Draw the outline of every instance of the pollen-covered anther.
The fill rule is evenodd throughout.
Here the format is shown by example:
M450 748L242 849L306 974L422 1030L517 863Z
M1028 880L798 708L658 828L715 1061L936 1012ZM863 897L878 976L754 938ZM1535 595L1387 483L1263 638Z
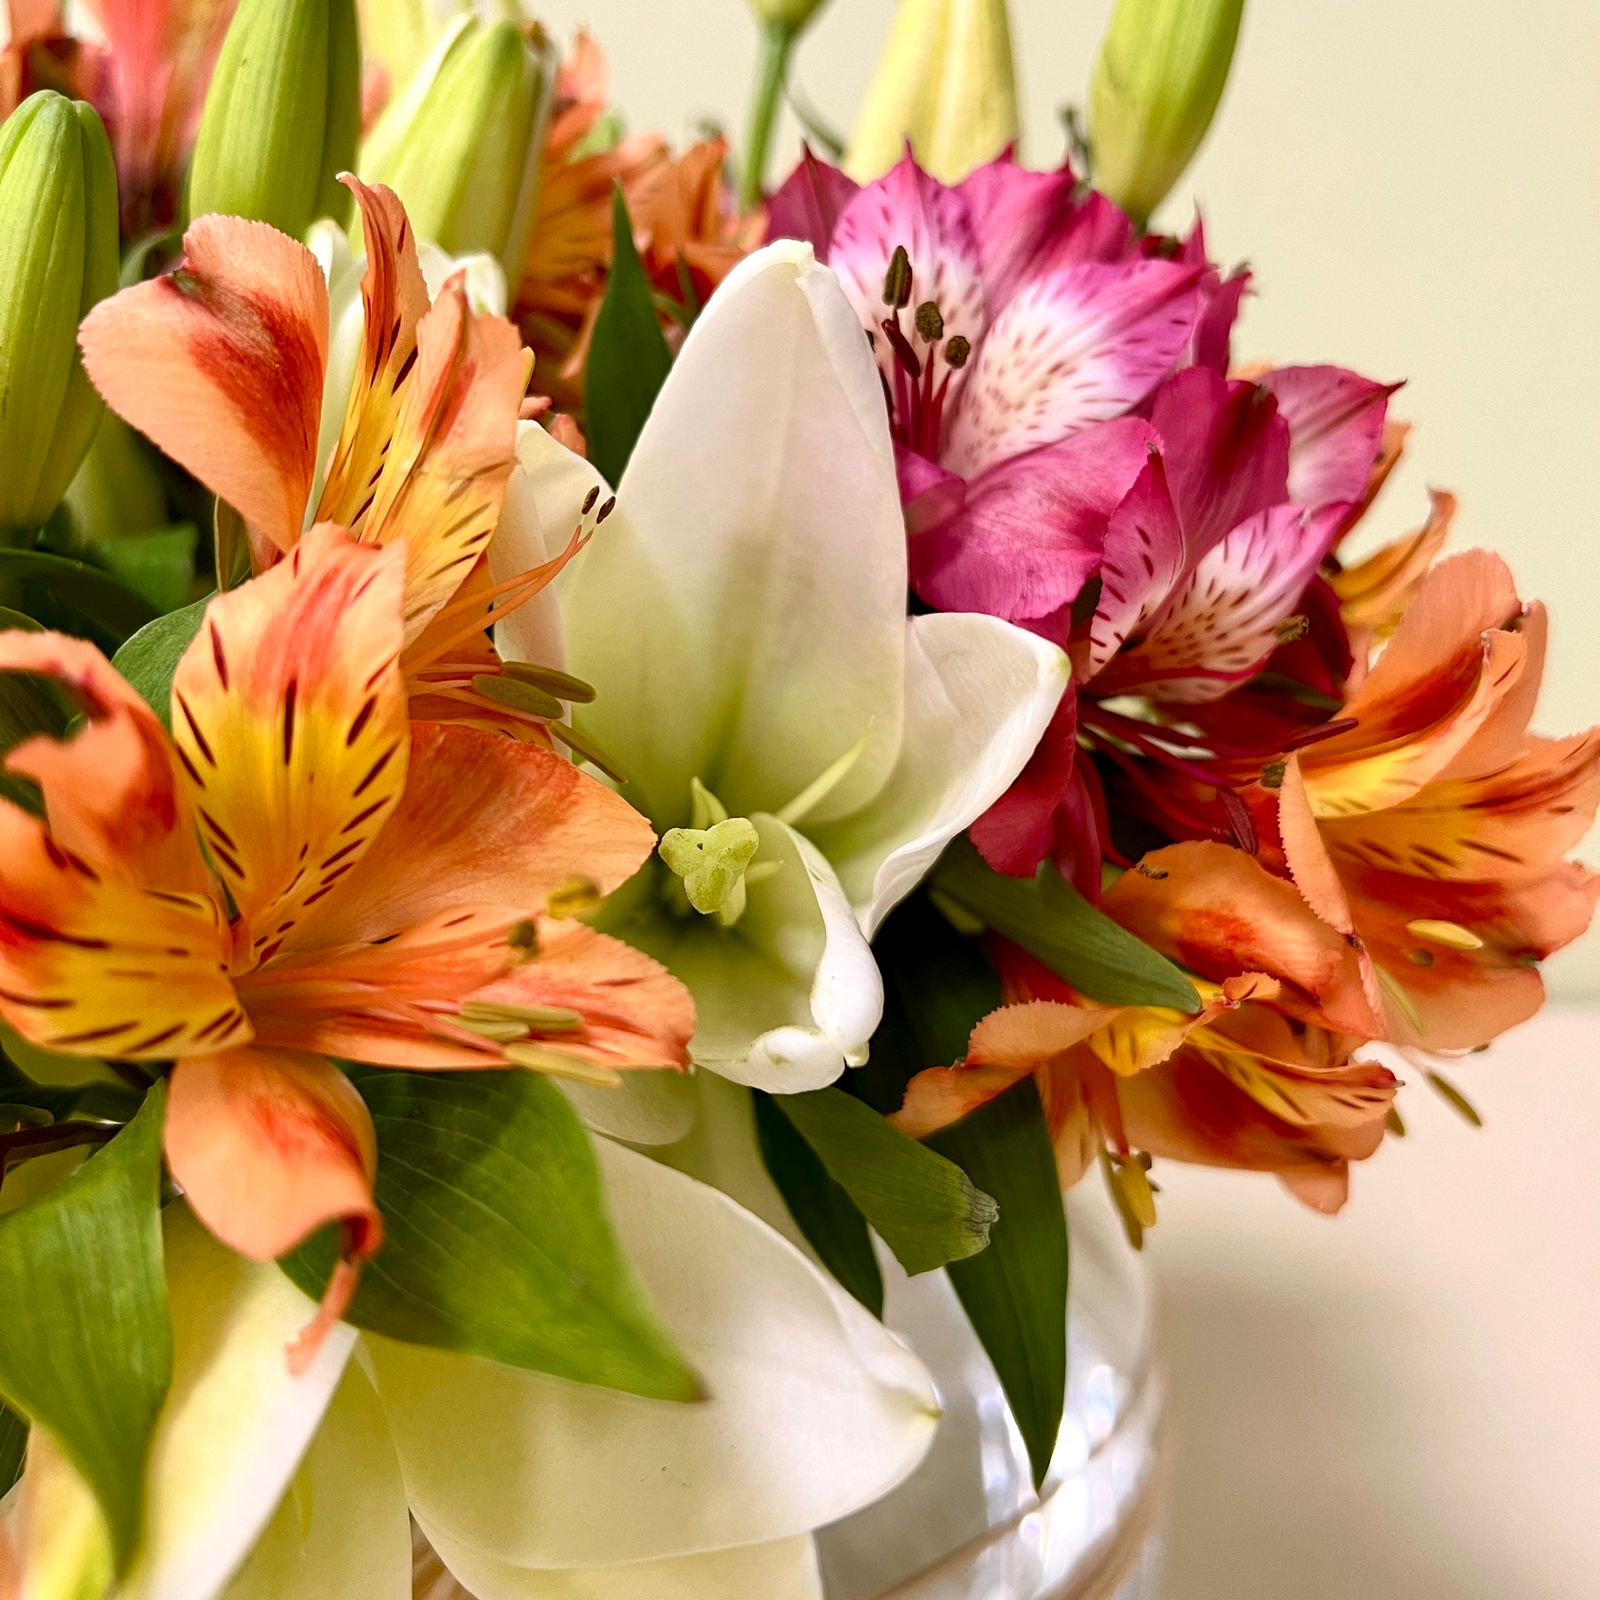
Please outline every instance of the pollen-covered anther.
M1484 942L1480 937L1458 924L1450 921L1427 919L1418 919L1406 923L1407 932L1414 938L1459 951L1475 951L1483 948Z
M587 877L575 875L564 880L551 890L546 907L546 914L555 919L569 919L584 916L599 908L603 897L596 883Z
M944 353L947 364L954 370L960 370L966 365L971 353L971 344L967 338L959 334L951 337L946 343Z
M569 1008L554 1006L524 1006L500 1002L468 1000L462 1003L459 1014L462 1023L470 1027L495 1024L519 1026L524 1038L530 1033L571 1033L581 1031L585 1025L582 1014Z
M897 311L906 307L910 302L913 283L913 271L908 252L902 243L896 246L892 254L886 271L883 295L884 304Z
M505 1046L504 1055L511 1064L552 1076L601 1087L618 1087L623 1080L616 1070L585 1058L569 1054L561 1050L534 1043L515 1043Z
M1280 645L1294 642L1304 637L1308 631L1310 625L1309 618L1304 614L1294 614L1282 620L1275 629L1275 638Z
M944 336L944 319L936 303L927 301L919 305L914 315L914 325L918 336L930 344L937 344Z

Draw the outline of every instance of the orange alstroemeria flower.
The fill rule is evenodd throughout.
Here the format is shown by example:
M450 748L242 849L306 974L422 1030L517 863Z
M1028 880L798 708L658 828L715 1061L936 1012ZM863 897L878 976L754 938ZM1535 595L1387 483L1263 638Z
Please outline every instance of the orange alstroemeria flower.
M171 684L172 736L95 648L53 633L0 632L0 671L46 674L70 696L86 719L67 739L35 738L12 750L5 768L39 785L45 817L0 801L0 1017L42 1048L138 1061L172 1061L165 1139L169 1166L199 1216L223 1242L256 1259L276 1258L328 1222L343 1225L345 1252L301 1356L349 1302L359 1265L380 1246L383 1226L373 1200L374 1132L360 1097L326 1057L417 1069L524 1067L610 1082L616 1068L684 1066L694 1011L686 990L653 961L581 924L548 916L551 892L576 884L606 894L634 873L654 844L649 824L617 795L548 749L468 727L408 722L402 667L405 552L360 544L326 525L315 527L268 573L213 601Z
M1258 793L1278 831L1285 864L1314 911L1361 943L1375 995L1381 993L1390 1038L1406 1046L1447 1052L1475 1048L1537 1011L1544 997L1536 964L1586 930L1600 894L1600 880L1564 856L1583 838L1600 804L1600 729L1556 741L1529 732L1543 669L1547 620L1541 606L1522 606L1504 562L1484 551L1469 551L1431 570L1387 646L1337 716L1353 725L1287 759L1277 794Z
M1193 971L1203 1007L1194 1015L1157 1007L1108 1006L1087 1000L1023 952L1002 942L996 952L1007 1004L978 1023L961 1064L918 1074L894 1122L918 1138L949 1124L1029 1075L1038 1082L1064 1188L1076 1183L1105 1150L1125 1163L1137 1154L1274 1172L1296 1196L1320 1210L1336 1210L1347 1196L1347 1162L1369 1156L1380 1142L1397 1080L1380 1065L1353 1059L1356 1046L1378 1026L1363 994L1355 952L1340 934L1309 913L1291 884L1274 877L1242 851L1221 844L1190 842L1155 851L1107 891L1102 908L1118 922Z
M470 310L463 274L454 275L431 306L406 214L392 191L347 179L360 204L368 259L363 285L364 341L337 444L325 465L317 461L329 330L328 294L321 270L309 249L264 224L226 216L202 216L185 233L183 260L171 273L115 294L89 314L80 333L87 371L111 407L203 482L244 519L255 572L263 572L296 547L309 521L337 523L365 545L405 545L405 639L401 665L419 716L497 726L544 740L547 726L534 712L480 694L476 679L501 675L501 665L485 635L491 623L539 592L576 548L503 584L490 585L483 555L499 520L516 454L517 425L533 359L507 320Z

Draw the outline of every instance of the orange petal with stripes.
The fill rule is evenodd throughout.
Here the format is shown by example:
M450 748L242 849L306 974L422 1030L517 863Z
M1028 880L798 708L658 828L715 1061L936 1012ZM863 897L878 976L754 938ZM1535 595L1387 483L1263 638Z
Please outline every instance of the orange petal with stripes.
M361 547L336 528L319 525L272 570L213 601L175 673L172 691L172 732L205 844L242 917L240 966L250 967L271 959L309 909L332 897L341 880L351 873L398 803L406 778L408 747L405 697L400 669L402 553Z
M328 297L321 270L306 247L260 222L212 214L194 221L184 236L184 258L172 272L122 291L94 308L79 331L86 369L108 404L238 511L251 529L259 566L275 550L288 550L300 536L315 470L328 332Z
M343 1231L343 1250L315 1319L290 1349L291 1367L300 1371L350 1303L361 1265L382 1246L383 1226L372 1193L377 1145L369 1112L351 1083L327 1062L316 1057L255 1047L183 1061L171 1075L164 1138L168 1165L195 1213L218 1239L251 1259L268 1260L289 1252L322 1226L338 1223Z

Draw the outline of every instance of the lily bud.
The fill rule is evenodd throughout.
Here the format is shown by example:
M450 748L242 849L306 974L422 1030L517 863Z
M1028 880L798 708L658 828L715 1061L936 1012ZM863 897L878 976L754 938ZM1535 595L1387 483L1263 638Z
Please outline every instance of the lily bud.
M500 260L509 283L519 282L532 219L554 72L554 60L542 29L509 21L483 23L465 16L443 39L400 95L390 104L363 148L359 173L366 182L388 184L404 203L416 232L454 256L484 250Z
M750 8L763 27L781 28L791 33L798 33L807 26L816 12L820 9L825 0L749 0Z
M119 264L117 190L114 161L104 127L90 106L43 90L24 101L0 128L0 528L36 528L53 512L88 449L104 407L83 371L76 344L77 326L93 305L116 289Z
M900 159L907 139L920 164L941 182L955 183L1018 139L1019 121L1010 28L1005 0L900 0L886 49L868 92L842 165L850 176L865 184L881 176Z
M1140 222L1146 220L1184 171L1207 132L1221 96L1234 53L1244 0L1118 0L1096 65L1090 89L1089 116L1096 185Z
M339 173L354 166L361 108L360 55L355 0L241 0L222 46L204 108L191 167L188 210L191 217L217 211L264 221L297 239L320 216L347 217L350 197L336 181Z

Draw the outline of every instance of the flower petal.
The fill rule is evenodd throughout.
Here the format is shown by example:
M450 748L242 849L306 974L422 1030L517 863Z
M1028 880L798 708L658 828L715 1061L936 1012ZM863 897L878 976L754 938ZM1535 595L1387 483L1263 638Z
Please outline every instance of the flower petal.
M1261 386L1274 395L1290 430L1289 498L1309 509L1335 502L1354 504L1362 499L1381 447L1388 398L1396 386L1377 383L1348 370L1330 366L1276 368L1261 377Z
M949 517L911 535L910 556L912 582L921 598L945 611L981 611L1017 622L1042 617L1073 601L1099 568L1105 554L1108 522L1144 467L1154 434L1143 420L1122 417L994 467L970 484Z
M165 1212L167 1270L174 1331L174 1381L157 1425L147 1479L149 1494L144 1548L117 1591L118 1600L211 1600L243 1561L284 1493L337 1387L356 1338L353 1328L335 1327L303 1375L290 1375L283 1351L312 1315L314 1306L272 1263L250 1263L215 1242L181 1204Z
M860 743L862 751L821 808L829 815L851 811L880 788L899 749L904 655L905 542L881 390L854 316L831 273L814 265L805 246L777 244L749 257L718 291L690 334L637 444L613 515L561 582L571 669L604 690L577 723L628 772L652 818L684 820L690 777L699 777L735 815L780 809ZM580 513L576 502L551 521L569 527ZM580 475L556 463L564 483Z
M172 688L174 738L208 847L246 927L252 964L271 959L299 920L348 875L398 802L407 771L406 707L399 665L402 556L360 547L335 527L314 528L285 560L247 585L218 596L178 666Z
M837 167L818 159L807 144L794 170L767 202L768 239L791 239L811 244L819 263L828 264L832 238L845 205L858 192L858 183Z
M290 548L300 535L315 468L328 327L328 293L316 260L305 247L265 224L229 216L204 216L184 233L184 258L173 272L122 291L93 309L79 333L87 372L110 406L238 511L256 535L281 551Z
M370 1379L354 1364L348 1368L281 1504L222 1600L288 1600L288 1596L331 1595L343 1600L413 1600L410 1519L395 1451L380 1404Z
M182 1061L172 1074L164 1138L168 1165L196 1214L219 1239L252 1260L270 1261L296 1247L323 1225L339 1223L344 1235L343 1253L318 1313L296 1340L289 1359L301 1371L350 1301L360 1264L377 1252L383 1240L382 1222L372 1195L377 1139L364 1102L344 1074L318 1057L256 1046Z
M374 1338L372 1362L399 1451L413 1512L432 1536L513 1567L581 1567L647 1561L794 1538L880 1497L915 1468L931 1438L938 1404L920 1363L791 1245L717 1191L602 1139L596 1147L616 1228L662 1321L708 1384L712 1398L698 1405L665 1405Z
M418 1600L643 1600L752 1600L824 1600L814 1542L809 1534L773 1542L616 1566L587 1566L566 1570L515 1566L438 1534L438 1554L461 1585L418 1591Z
M1033 753L1059 705L1071 672L1065 655L1052 644L996 618L974 614L934 614L912 618L908 625L905 733L898 764L872 803L852 816L813 829L814 840L834 866L869 939L893 905L914 887L951 839L975 821L1005 793Z
M1083 263L1024 283L996 316L988 332L978 341L950 434L944 464L970 478L995 464L1057 442L1094 423L1120 416L1146 396L1170 370L1190 339L1198 306L1198 270L1169 262L1139 261L1120 265Z
M515 460L518 412L531 364L515 329L504 318L471 312L463 274L454 275L430 310L425 308L425 291L405 215L392 191L367 188L352 177L349 181L361 204L369 260L363 291L366 333L363 360L316 518L345 525L362 543L406 544L406 639L410 643L461 583L490 540Z

